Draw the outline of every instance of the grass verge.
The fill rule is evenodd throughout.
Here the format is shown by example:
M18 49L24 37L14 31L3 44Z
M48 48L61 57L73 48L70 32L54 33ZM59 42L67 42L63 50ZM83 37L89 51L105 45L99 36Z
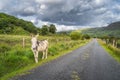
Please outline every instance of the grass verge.
M77 48L81 47L82 46L83 46L89 42L89 41L84 42L86 43L82 43L79 45L77 45L72 48L68 50L63 50L63 51L58 53L58 55L50 56L49 55L48 59L39 61L39 63L37 64L33 63L35 64L31 64L18 70L11 73L7 74L2 77L1 76L1 80L8 80L13 77L16 76L24 75L25 74L29 74L28 71L42 65L48 62L56 59L61 56L65 55L74 50Z
M120 62L120 49L116 48L111 45L109 45L105 44L102 40L98 40L98 41L107 52L117 61Z

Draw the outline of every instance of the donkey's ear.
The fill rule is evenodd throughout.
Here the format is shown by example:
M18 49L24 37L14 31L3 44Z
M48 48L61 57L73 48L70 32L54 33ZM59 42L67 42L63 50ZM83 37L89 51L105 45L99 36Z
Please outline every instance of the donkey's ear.
M32 34L30 34L31 39L33 37L35 36Z

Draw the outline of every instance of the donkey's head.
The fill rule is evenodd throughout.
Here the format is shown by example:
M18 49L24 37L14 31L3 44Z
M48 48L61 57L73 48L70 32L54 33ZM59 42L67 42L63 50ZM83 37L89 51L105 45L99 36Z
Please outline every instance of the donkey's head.
M32 36L31 42L32 44L32 49L35 49L37 46L37 37L40 35L35 35L37 36Z

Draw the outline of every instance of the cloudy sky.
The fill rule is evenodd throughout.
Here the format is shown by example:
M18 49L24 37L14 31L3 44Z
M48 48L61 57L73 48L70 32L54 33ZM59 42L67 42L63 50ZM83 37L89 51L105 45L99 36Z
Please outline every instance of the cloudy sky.
M19 18L33 22L37 27L41 27L41 25L46 24L50 24L52 23L56 25L58 30L58 31L63 30L67 30L83 28L90 27L98 27L105 26L112 22L119 21L120 21L120 0L0 0L0 12L2 12L15 16Z

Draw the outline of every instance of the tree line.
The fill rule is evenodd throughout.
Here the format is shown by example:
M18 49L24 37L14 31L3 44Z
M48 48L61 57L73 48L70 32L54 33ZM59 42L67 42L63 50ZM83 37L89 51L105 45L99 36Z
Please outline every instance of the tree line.
M69 34L71 39L73 40L77 40L82 39L80 40L90 39L90 36L88 34L84 34L79 31L73 31Z
M39 31L38 32L39 34L44 35L49 35L56 34L56 32L57 30L55 25L53 24L49 24L51 25L44 25L40 28L38 28Z
M56 33L58 32L56 32L57 30L55 25L53 24L47 25L43 25L40 27L36 27L32 22L23 20L24 19L19 19L15 17L4 13L0 13L0 34L8 34L23 35L27 35L25 34L29 35L30 33L35 34L39 33L41 35L53 35L57 33L57 36L58 35L67 35L71 37L71 39L75 40L82 39L89 39L90 37L89 35L80 33L76 31L67 31Z

